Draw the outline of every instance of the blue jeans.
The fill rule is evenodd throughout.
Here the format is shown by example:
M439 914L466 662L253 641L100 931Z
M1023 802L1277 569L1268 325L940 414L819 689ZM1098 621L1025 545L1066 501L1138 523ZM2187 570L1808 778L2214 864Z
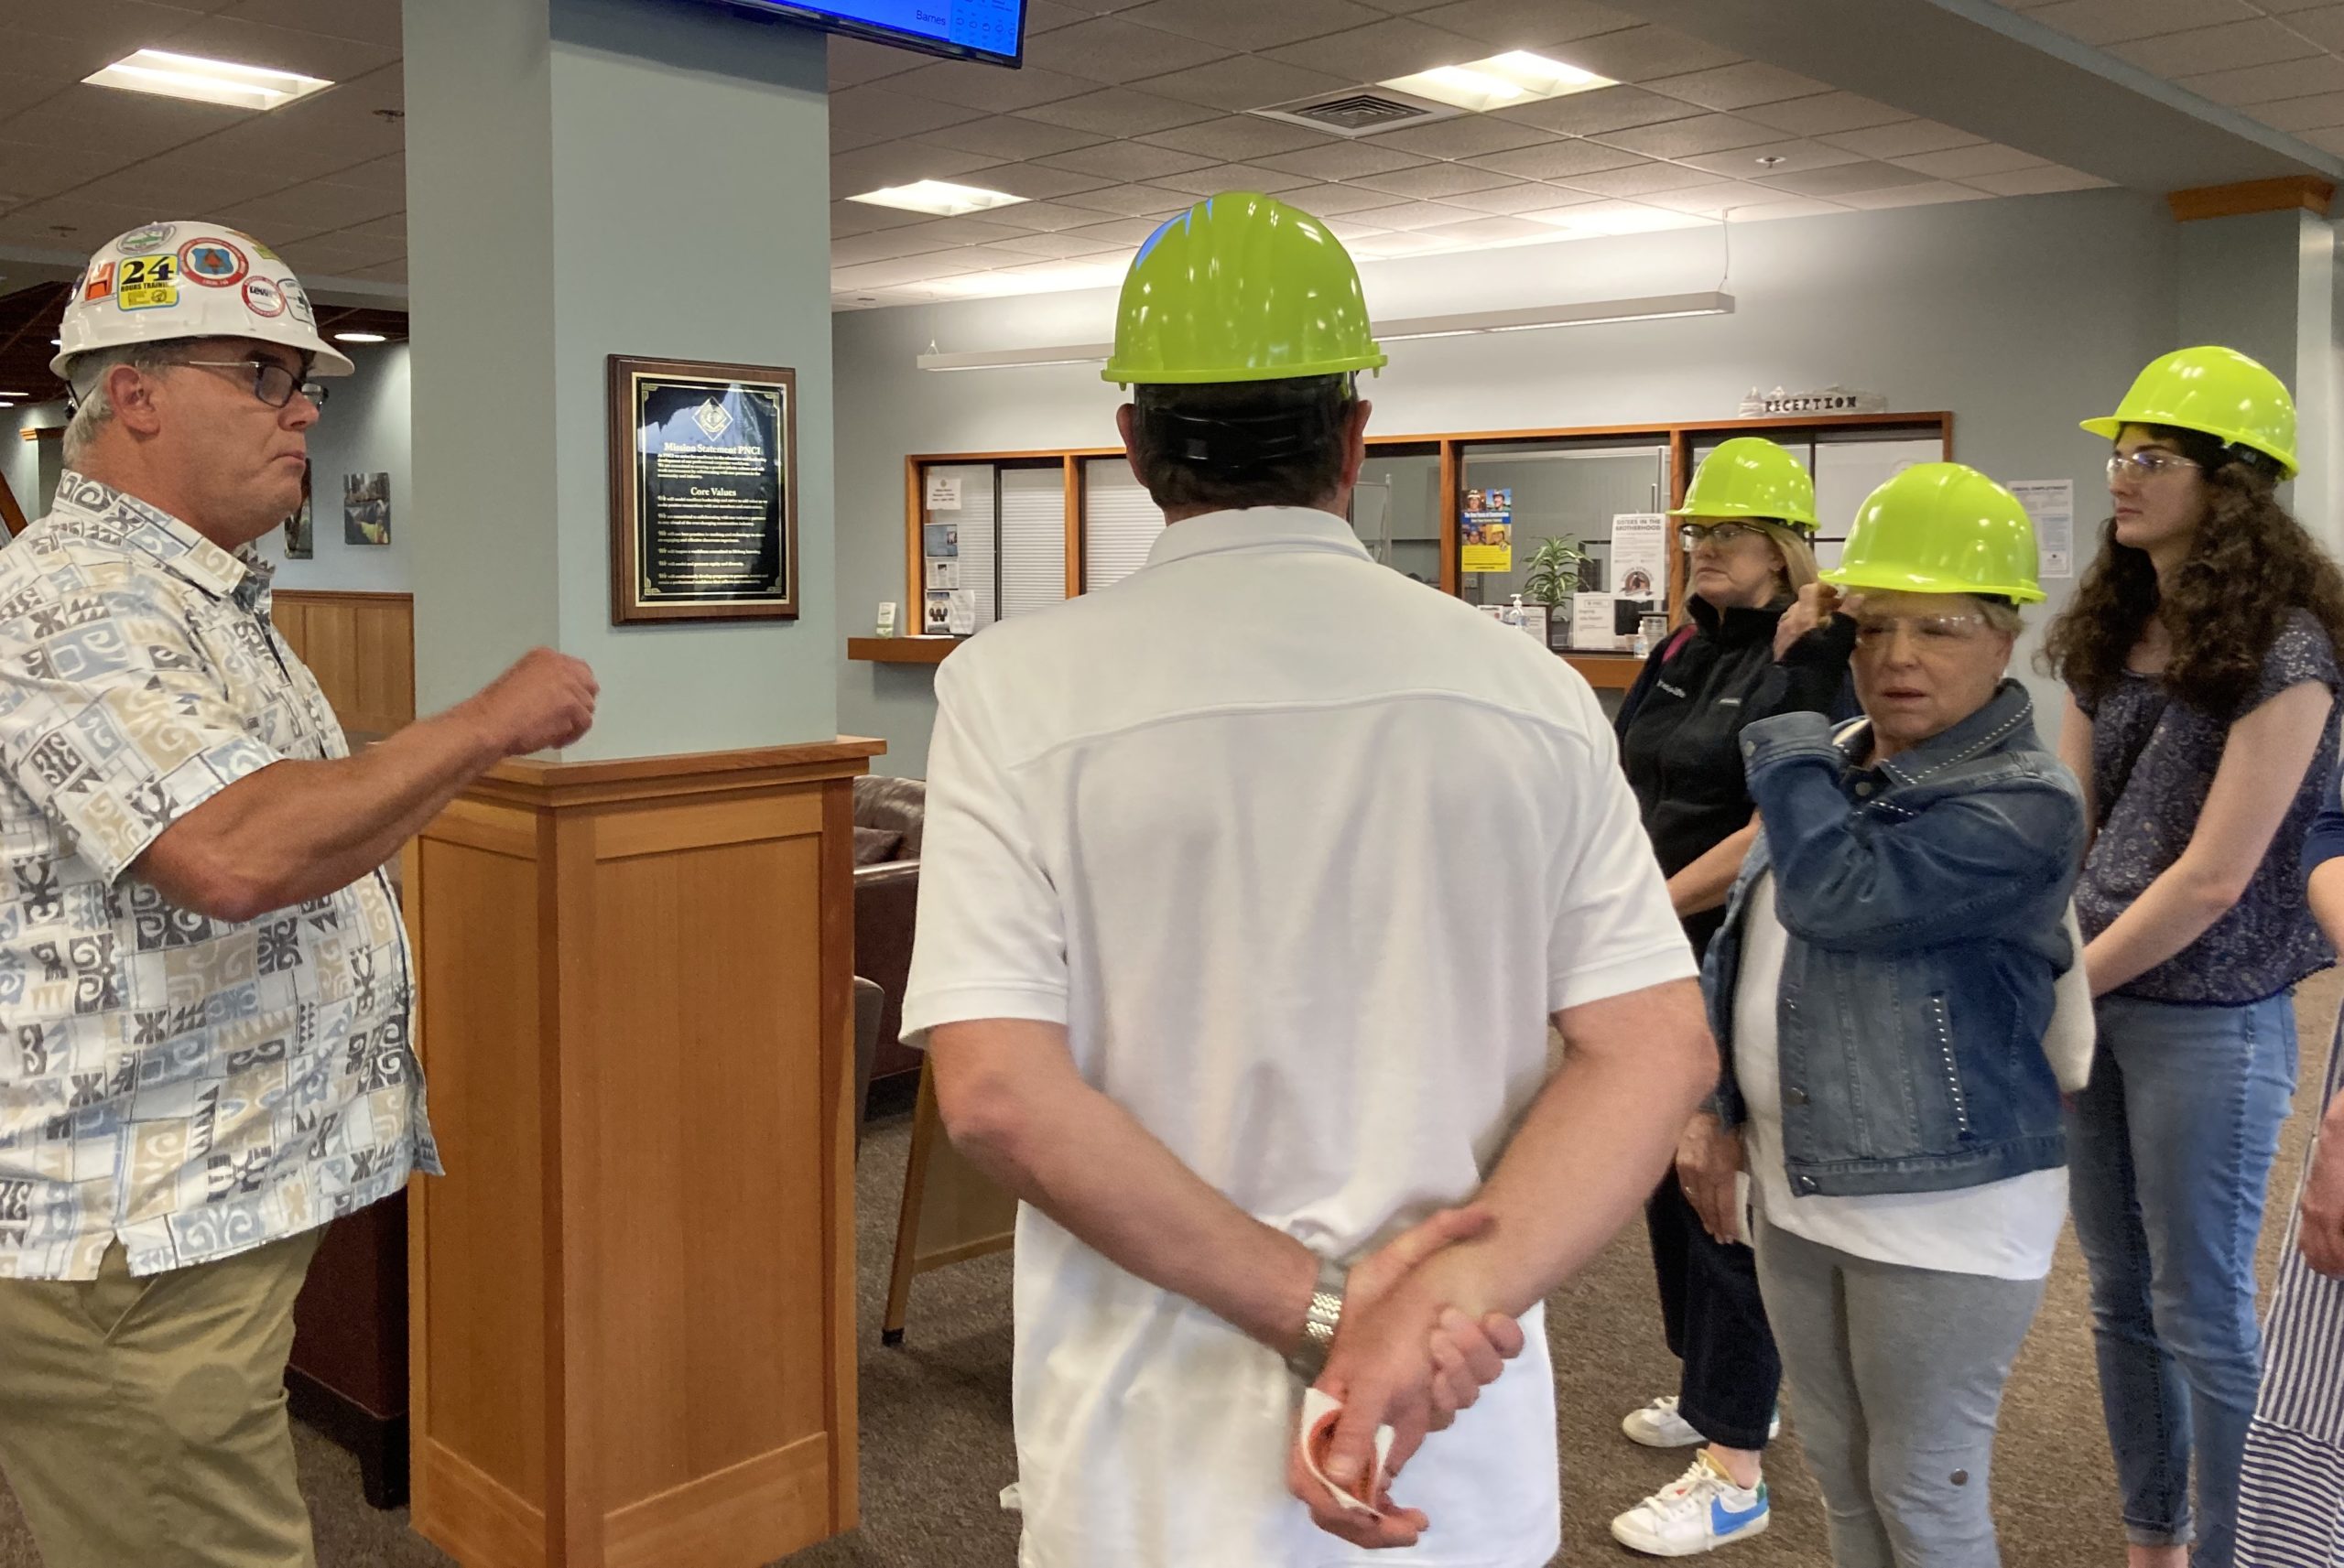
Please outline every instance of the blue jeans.
M2099 1035L2091 1080L2069 1113L2071 1200L2077 1231L2089 1269L2100 1379L2129 1541L2148 1546L2197 1542L2195 1568L2231 1568L2241 1462L2257 1397L2260 1352L2253 1261L2269 1176L2294 1087L2298 1050L2291 993L2243 1006L2186 1006L2108 995L2096 1003ZM2189 1486L2193 1447L2198 1469L2198 1511L2194 1525Z

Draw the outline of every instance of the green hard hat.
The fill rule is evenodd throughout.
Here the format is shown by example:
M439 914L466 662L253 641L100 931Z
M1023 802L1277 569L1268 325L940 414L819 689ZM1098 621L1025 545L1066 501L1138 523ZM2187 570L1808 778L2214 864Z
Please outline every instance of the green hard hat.
M1671 515L1708 518L1752 518L1781 520L1812 534L1818 527L1813 479L1796 457L1776 443L1754 436L1729 438L1701 461L1687 492L1684 503Z
M2180 350L2159 357L2143 370L2112 416L2081 421L2081 428L2113 441L2127 425L2165 426L2199 432L2264 454L2276 460L2287 479L2296 475L2296 410L2287 389L2275 375L2257 361L2229 348L2208 345Z
M1373 339L1356 267L1341 243L1311 215L1265 195L1237 190L1211 197L1164 223L1139 249L1122 287L1113 351L1102 377L1120 384L1212 384L1305 378L1382 367L1387 358Z
M1821 574L1824 580L1850 589L1994 595L2023 602L2042 600L2036 536L2029 515L2012 492L1973 468L1934 461L1907 468L1874 490L1859 509L1838 567Z

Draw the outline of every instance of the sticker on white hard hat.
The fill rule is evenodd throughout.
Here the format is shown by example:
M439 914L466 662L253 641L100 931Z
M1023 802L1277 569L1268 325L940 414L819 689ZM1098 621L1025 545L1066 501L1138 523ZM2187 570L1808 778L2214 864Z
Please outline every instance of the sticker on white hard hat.
M168 254L158 255L125 257L121 262L115 296L118 308L124 311L176 308L179 301L178 259Z
M140 254L153 252L168 244L176 232L176 226L168 223L148 225L123 235L116 243L116 248L124 254Z
M182 276L191 282L212 287L229 287L243 280L249 270L244 253L232 243L214 235L190 240L177 251Z
M243 286L243 297L245 304L255 315L274 319L283 314L287 304L286 297L276 283L264 276L255 276L245 279Z
M116 264L110 260L92 265L82 286L81 298L84 303L98 303L110 298L113 293Z

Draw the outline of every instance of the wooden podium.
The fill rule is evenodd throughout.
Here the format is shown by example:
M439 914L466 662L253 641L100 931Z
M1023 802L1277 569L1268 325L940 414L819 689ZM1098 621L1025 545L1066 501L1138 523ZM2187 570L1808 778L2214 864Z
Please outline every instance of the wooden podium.
M411 1195L413 1523L467 1568L753 1568L852 1526L857 1519L853 1297L851 787L882 743L844 739L806 746L601 762L505 764L482 780L410 845L405 878L419 979L418 1043L448 1176L418 1181Z

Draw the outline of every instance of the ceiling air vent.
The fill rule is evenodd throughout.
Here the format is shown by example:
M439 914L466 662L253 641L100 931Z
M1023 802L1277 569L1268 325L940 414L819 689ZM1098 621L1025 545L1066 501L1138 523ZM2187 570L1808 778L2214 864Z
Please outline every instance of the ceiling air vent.
M1252 111L1256 114L1347 137L1358 137L1456 116L1463 112L1455 107L1386 88L1364 86L1331 94L1321 94Z

